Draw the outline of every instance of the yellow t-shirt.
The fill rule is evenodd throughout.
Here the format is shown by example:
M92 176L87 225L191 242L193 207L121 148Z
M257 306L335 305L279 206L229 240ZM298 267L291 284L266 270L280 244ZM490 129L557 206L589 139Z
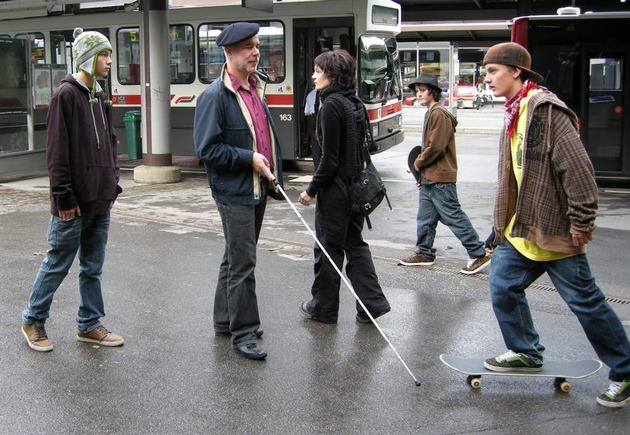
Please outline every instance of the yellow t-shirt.
M527 96L523 97L520 103L520 109L516 124L515 133L511 139L511 147L512 165L518 188L520 190L522 178L523 148L528 111L528 104L531 96L542 90L534 89L529 92ZM547 250L541 248L535 243L523 238L509 236L514 223L515 217L513 215L505 230L504 234L507 239L522 255L531 260L536 261L551 261L569 257L574 254L561 253Z

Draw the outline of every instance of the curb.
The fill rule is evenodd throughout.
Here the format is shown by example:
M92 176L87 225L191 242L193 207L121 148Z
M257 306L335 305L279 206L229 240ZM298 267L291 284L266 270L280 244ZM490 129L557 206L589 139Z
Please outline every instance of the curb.
M456 128L456 134L469 134L494 135L498 135L501 133L501 129L491 128L473 128L468 127L468 128ZM416 126L407 126L403 125L402 129L407 132L422 132L424 128Z

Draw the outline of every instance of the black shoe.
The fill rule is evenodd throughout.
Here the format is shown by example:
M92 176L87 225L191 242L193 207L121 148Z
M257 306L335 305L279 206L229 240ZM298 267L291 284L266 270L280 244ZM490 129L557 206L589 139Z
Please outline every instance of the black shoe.
M228 331L225 331L215 330L215 336L230 337L231 335L232 334ZM262 329L258 329L255 334L256 334L256 338L261 338L264 333L264 330Z
M366 312L358 312L356 316L356 321L360 323L368 324L371 323L371 320ZM374 319L375 319L389 312L391 308L387 308L377 313L372 315Z
M330 321L324 320L316 316L313 312L308 309L308 302L303 302L300 306L300 312L309 319L323 323L334 324L338 322L335 320Z
M267 356L267 352L259 346L259 344L255 342L251 342L246 344L238 345L233 345L233 348L243 356L248 359L259 360L265 359Z

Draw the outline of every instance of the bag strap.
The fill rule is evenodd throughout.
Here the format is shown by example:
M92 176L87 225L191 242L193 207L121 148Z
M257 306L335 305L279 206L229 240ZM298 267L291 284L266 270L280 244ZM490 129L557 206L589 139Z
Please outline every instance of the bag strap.
M369 115L365 106L361 100L357 97L353 95L353 99L356 105L360 105L364 116L363 124L365 132L365 137L363 141L359 145L359 161L362 167L366 166L371 164L371 159L369 149L370 144L374 143L372 132L369 120Z
M372 165L371 156L369 149L370 144L374 143L372 132L369 120L369 116L366 108L362 101L355 96L356 100L360 103L364 113L364 122L366 134L366 138L360 146L360 151L361 163L362 167ZM384 192L384 196L387 202L389 209L393 210L391 203L387 194L386 189ZM366 215L366 219L368 226L368 228L371 229L371 225L368 217Z

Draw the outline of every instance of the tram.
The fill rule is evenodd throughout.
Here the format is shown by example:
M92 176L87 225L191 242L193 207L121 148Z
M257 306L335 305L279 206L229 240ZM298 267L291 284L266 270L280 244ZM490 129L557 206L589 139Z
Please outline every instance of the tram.
M517 17L511 22L511 40L527 48L532 56L532 68L544 77L542 84L558 95L578 115L580 122L580 135L594 166L599 184L617 184L630 185L630 112L625 110L630 107L630 32L630 12L597 12L580 14L578 7L558 10L558 15Z
M458 85L460 72L457 46L449 42L437 41L435 42L399 42L398 46L402 69L404 104L412 106L421 106L420 102L407 86L421 74L426 73L435 75L442 90L442 103L453 115L457 117L458 99Z
M181 156L194 155L192 133L196 97L219 75L224 59L223 50L214 43L223 28L235 21L250 21L260 24L260 69L268 79L266 90L267 101L279 133L284 160L303 160L311 157L304 113L305 97L312 88L313 59L324 50L347 49L357 59L358 93L367 107L378 152L402 142L404 138L402 127L402 79L396 39L401 30L401 6L390 0L288 0L274 4L273 15L237 6L207 6L171 8L169 12L169 51L172 154ZM29 127L34 129L32 136L38 145L29 149L43 148L46 106L59 79L73 70L71 55L72 32L75 27L98 31L109 37L114 47L113 63L109 80L121 153L126 147L123 118L126 112L140 109L141 82L140 71L140 33L141 11L125 12L119 11L1 20L0 37L28 39L31 46L30 53L33 75L32 99L34 108Z

